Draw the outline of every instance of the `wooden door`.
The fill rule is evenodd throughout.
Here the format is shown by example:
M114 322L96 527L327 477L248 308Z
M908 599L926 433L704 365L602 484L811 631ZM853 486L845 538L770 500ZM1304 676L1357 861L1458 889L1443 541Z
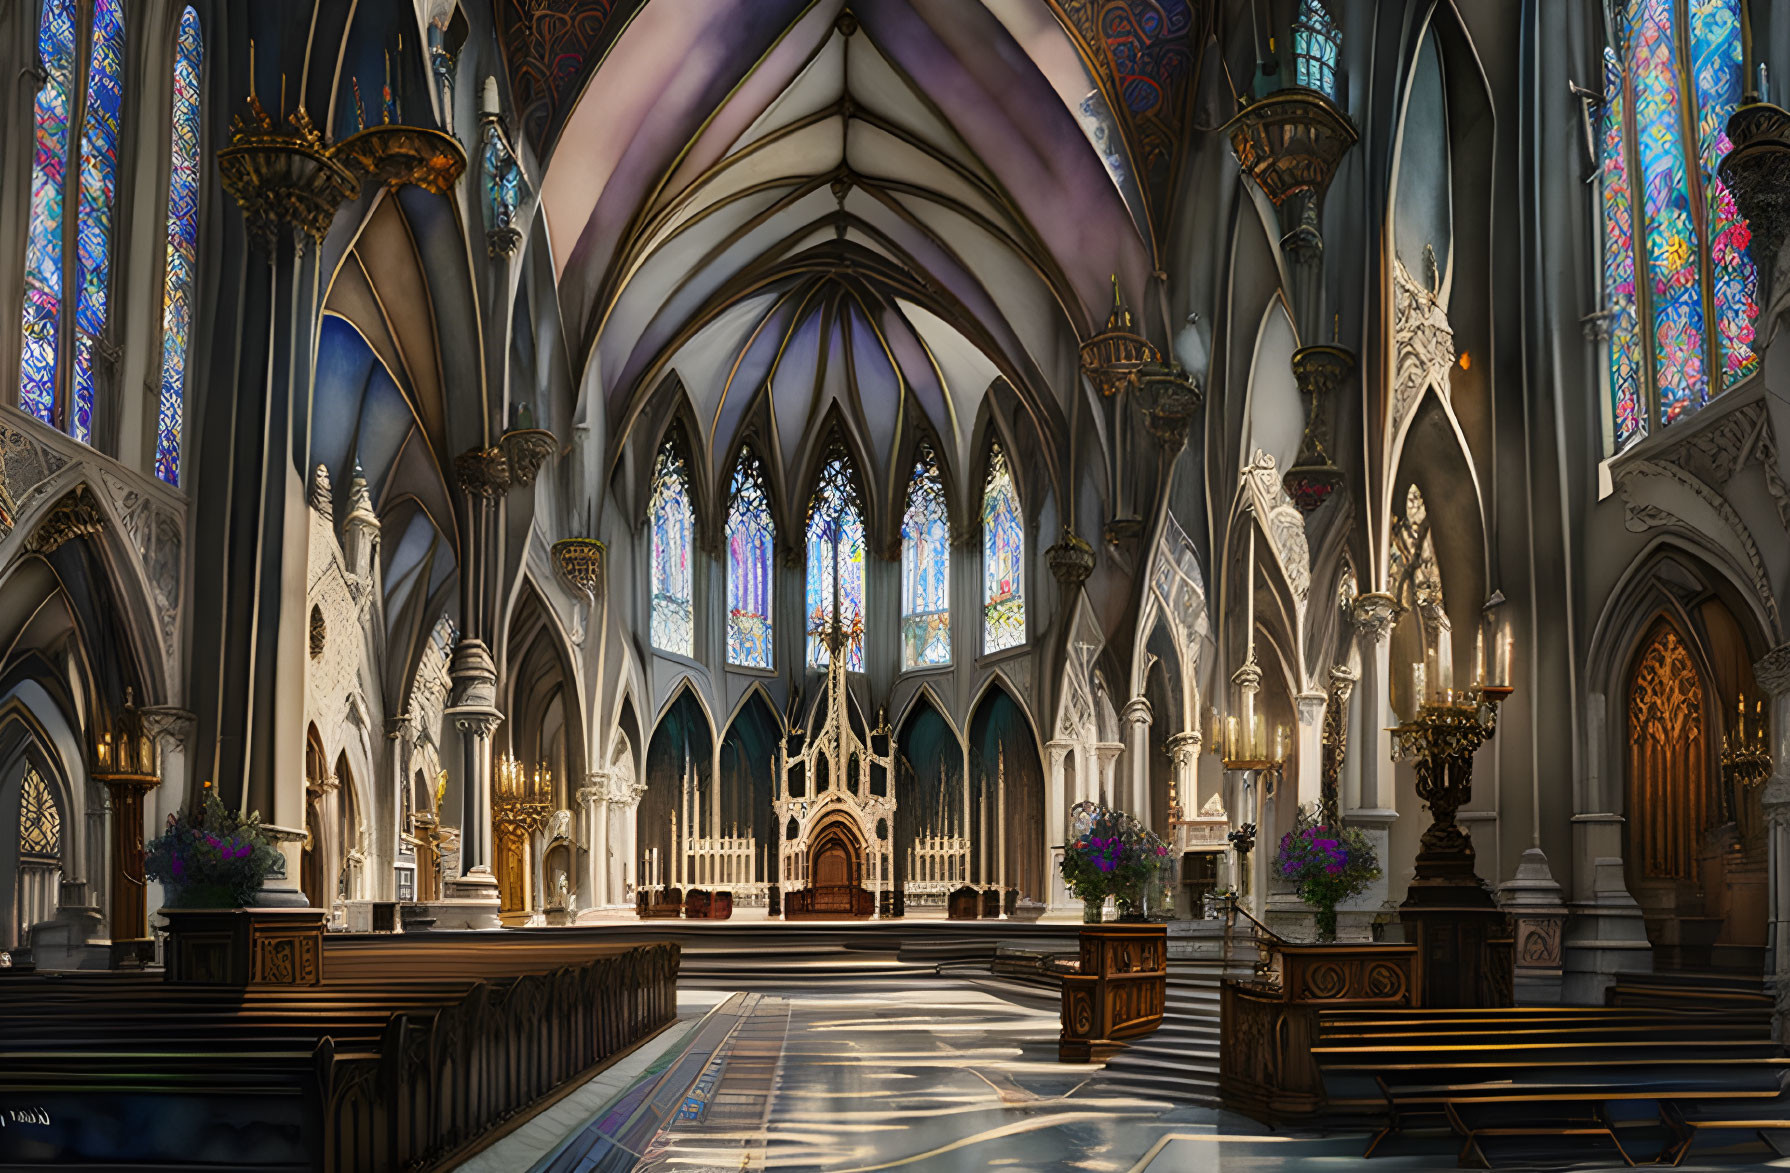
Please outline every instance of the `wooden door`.
M836 838L823 845L817 855L813 865L812 884L818 888L843 887L852 886L854 882L852 859L846 843Z

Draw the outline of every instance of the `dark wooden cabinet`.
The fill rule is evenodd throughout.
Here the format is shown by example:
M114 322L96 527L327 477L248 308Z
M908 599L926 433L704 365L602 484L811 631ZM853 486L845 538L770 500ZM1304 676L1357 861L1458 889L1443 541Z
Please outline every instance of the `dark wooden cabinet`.
M1062 980L1059 1058L1065 1062L1103 1061L1124 1046L1124 1041L1154 1032L1161 1024L1166 992L1166 926L1162 924L1115 924L1085 925L1080 932L1080 953L1074 971L1064 973Z

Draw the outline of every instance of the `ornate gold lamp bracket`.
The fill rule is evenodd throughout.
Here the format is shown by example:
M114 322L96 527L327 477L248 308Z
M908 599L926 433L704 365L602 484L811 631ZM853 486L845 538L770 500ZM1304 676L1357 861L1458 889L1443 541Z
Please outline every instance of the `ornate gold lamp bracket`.
M363 183L376 182L392 188L411 183L438 194L448 191L466 168L466 153L453 136L428 128L391 124L372 126L334 145L315 127L303 106L286 116L283 124L268 114L252 91L243 112L233 119L231 145L217 152L221 183L242 209L252 236L270 250L288 237L301 249L306 237L321 243L342 204L359 196Z
M1356 359L1353 352L1336 345L1306 346L1294 352L1292 362L1294 377L1307 403L1307 419L1301 446L1293 464L1283 476L1283 484L1295 505L1307 516L1325 503L1344 484L1344 475L1328 453L1335 394L1353 374Z

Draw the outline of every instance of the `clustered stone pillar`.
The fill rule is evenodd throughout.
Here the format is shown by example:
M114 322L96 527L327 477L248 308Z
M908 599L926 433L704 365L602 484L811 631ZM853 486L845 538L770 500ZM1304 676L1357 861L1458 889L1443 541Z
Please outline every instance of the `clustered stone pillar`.
M1144 697L1138 695L1127 703L1122 714L1125 725L1128 763L1127 780L1122 799L1115 794L1115 804L1132 814L1146 827L1151 826L1153 813L1149 808L1150 733L1153 720L1152 707Z
M1771 695L1771 739L1773 770L1760 795L1767 832L1769 922L1767 979L1775 996L1774 1035L1781 1041L1790 1040L1790 644L1782 644L1754 664L1755 681Z
M587 776L587 784L576 792L583 824L582 836L587 852L583 902L585 909L597 909L614 902L610 886L610 780L607 771L592 771Z
M497 928L500 903L497 880L492 871L493 835L492 803L493 785L492 735L503 718L496 706L496 668L488 650L480 639L462 638L450 664L451 694L445 713L460 735L459 779L462 799L460 835L460 875L446 884L448 901L461 904L467 928ZM442 927L453 927L444 918Z
M1193 730L1173 735L1166 741L1172 764L1169 822L1173 823L1194 816L1199 810L1197 769L1199 756L1202 746L1202 736L1199 731Z

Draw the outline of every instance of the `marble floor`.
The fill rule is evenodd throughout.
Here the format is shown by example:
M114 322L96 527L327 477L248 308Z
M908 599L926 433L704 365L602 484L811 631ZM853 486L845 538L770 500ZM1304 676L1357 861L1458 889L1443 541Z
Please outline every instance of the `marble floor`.
M529 1170L533 1173L699 1173L710 1170L776 1170L857 1173L897 1169L938 1173L1005 1169L1073 1173L1370 1169L1393 1173L1454 1168L1457 1146L1446 1137L1403 1137L1368 1164L1360 1159L1364 1134L1308 1135L1272 1132L1243 1117L1105 1089L1100 1068L1059 1064L1055 1056L1056 1013L1011 1003L971 985L936 980L926 984L850 992L784 990L773 994L691 990L680 996L680 1022L642 1050L461 1167L467 1173ZM1684 1169L1790 1168L1758 1147L1701 1157ZM1575 1169L1624 1168L1612 1152L1610 1162L1583 1161Z

